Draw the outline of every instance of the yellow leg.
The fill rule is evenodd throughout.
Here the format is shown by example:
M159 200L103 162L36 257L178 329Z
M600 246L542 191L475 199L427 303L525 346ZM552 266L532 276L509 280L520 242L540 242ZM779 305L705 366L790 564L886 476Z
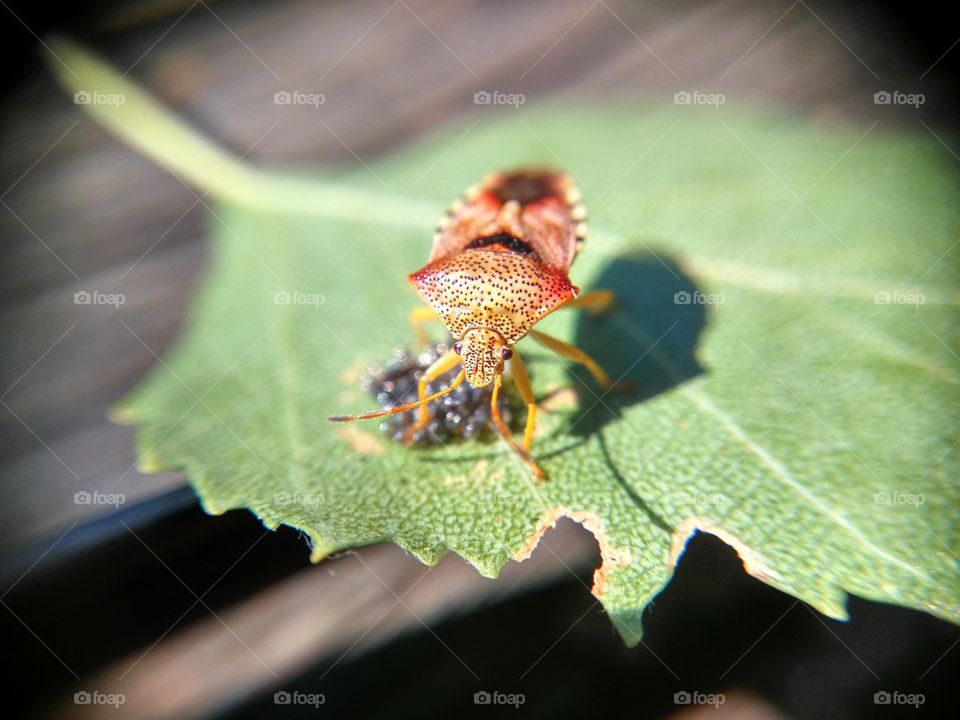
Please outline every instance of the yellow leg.
M543 479L545 475L544 471L534 462L527 451L516 443L511 434L509 429L502 419L499 412L498 401L500 391L502 383L502 374L498 374L495 379L491 400L491 416L498 431L511 448L527 466L531 471L536 479Z
M378 418L398 414L419 408L420 401L398 406L387 410L371 411L352 415L340 416L329 416L327 419L332 422L345 422ZM426 397L425 400L428 403L440 398L450 393L462 384L465 378L465 371L461 370L451 384L445 389Z
M523 442L523 448L528 454L531 448L537 412L537 407L527 371L518 351L514 348L512 357L510 361L510 369L511 375L527 408L527 416Z
M440 319L436 314L432 308L420 306L415 308L411 311L409 316L410 322L413 327L419 345L424 346L429 345L431 341L429 336L423 328L424 323L432 321L439 321Z
M563 306L564 308L575 309L587 309L596 314L604 312L612 308L616 300L615 294L609 290L596 290L581 295Z
M607 375L591 357L575 346L562 341L546 334L530 330L529 335L546 347L565 358L581 364L589 371L599 385L605 389L610 388L613 383Z
M451 349L427 368L419 380L418 385L418 417L416 421L407 431L405 435L406 442L411 442L414 434L426 426L429 422L428 407L427 409L428 397L426 391L427 386L430 382L457 365L460 361L460 356Z

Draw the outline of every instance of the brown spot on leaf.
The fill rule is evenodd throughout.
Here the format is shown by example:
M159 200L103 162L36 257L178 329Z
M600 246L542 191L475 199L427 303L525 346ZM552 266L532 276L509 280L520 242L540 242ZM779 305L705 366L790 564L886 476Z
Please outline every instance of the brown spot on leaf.
M354 363L345 369L341 374L340 378L343 383L347 384L356 385L366 372L367 368L360 363Z
M465 485L472 479L485 479L490 463L486 460L479 460L476 464L469 475L465 474L461 474L451 475L444 478L443 483L446 486ZM502 474L501 471L496 471L495 478Z
M361 430L357 426L350 424L342 426L338 431L338 436L350 444L353 449L357 452L363 454L381 455L385 450L375 437Z
M546 412L554 412L576 408L579 402L579 398L576 391L572 387L567 387L555 391L539 404L539 407Z

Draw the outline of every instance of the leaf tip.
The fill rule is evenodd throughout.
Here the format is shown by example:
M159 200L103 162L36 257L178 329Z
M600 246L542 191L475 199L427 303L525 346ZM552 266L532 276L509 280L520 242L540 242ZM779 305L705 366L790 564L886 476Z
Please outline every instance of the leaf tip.
M133 410L128 407L120 405L114 405L108 409L107 414L108 420L116 425L129 426L134 425L137 420L136 416Z
M315 564L319 563L329 557L337 548L331 545L317 543L315 537L312 537L312 545L309 559L311 563Z
M143 473L149 474L163 472L165 469L158 455L151 450L147 450L141 457L138 463L138 470Z

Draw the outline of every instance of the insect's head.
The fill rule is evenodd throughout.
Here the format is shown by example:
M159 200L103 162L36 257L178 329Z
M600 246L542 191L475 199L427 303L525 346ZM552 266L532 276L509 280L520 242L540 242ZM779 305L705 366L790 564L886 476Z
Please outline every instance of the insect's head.
M488 386L502 370L504 361L509 359L513 353L499 332L486 328L474 328L466 331L461 340L454 344L454 350L460 356L467 380L473 386L478 388Z

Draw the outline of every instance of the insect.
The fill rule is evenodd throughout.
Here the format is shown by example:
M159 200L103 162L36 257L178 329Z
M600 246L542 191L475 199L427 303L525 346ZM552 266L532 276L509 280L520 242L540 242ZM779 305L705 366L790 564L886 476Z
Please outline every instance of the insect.
M546 476L530 454L538 409L525 366L515 345L527 335L564 358L583 365L604 390L612 385L608 376L593 359L577 347L533 329L540 320L560 307L605 310L614 303L613 292L601 289L581 295L566 275L586 236L585 214L580 193L567 173L538 169L522 169L509 172L492 172L455 202L438 224L428 264L409 276L410 283L429 306L414 309L410 320L420 338L426 340L423 323L439 319L455 339L451 349L425 370L418 383L418 401L390 409L328 418L336 422L370 419L418 409L417 420L406 431L409 440L430 422L427 404L453 391L465 381L478 389L493 384L490 414L499 433L538 480ZM522 443L516 442L498 410L498 398L507 361L509 371L526 406L527 416ZM429 395L426 387L434 379L459 365L461 369L449 387Z

